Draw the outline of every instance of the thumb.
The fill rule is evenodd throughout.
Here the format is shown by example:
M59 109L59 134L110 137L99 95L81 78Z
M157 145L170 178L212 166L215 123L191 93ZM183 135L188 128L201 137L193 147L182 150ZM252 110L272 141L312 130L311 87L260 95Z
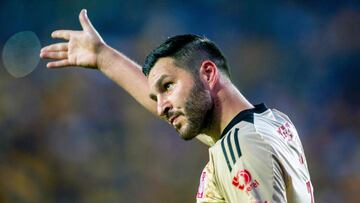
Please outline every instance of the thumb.
M79 15L79 17L80 23L83 29L83 30L87 31L91 31L95 30L89 19L87 15L87 11L86 9L82 9Z

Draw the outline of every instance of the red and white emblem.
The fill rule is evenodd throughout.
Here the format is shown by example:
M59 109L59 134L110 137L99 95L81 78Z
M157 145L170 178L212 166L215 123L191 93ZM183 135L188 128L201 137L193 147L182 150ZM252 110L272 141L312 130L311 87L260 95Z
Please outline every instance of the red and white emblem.
M233 185L241 190L245 190L247 194L252 190L260 185L258 181L256 180L252 181L252 177L249 171L245 169L243 170L239 170L233 179L232 182Z
M243 190L246 184L250 183L250 182L252 178L250 173L246 170L243 170L239 171L233 179L232 182L233 185L237 187L241 190Z

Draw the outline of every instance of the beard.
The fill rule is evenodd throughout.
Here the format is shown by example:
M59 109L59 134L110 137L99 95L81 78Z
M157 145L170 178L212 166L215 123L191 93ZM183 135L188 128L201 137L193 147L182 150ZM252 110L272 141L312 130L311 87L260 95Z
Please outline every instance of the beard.
M211 122L211 113L213 109L213 102L211 97L208 91L207 92L204 85L199 79L195 79L194 87L193 86L185 103L184 109L184 113L187 119L187 123L182 127L183 129L176 128L182 139L187 140L191 140L205 130Z

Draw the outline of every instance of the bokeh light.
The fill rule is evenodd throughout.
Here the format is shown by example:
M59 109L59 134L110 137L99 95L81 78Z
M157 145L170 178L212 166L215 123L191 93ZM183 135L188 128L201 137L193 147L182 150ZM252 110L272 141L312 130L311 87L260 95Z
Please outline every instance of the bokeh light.
M5 67L9 74L16 78L20 78L25 76L31 73L37 66L40 60L39 56L39 52L41 48L40 42L37 36L34 32L30 31L22 31L24 32L19 32L15 34L10 38L7 41L4 46L2 54L2 59Z

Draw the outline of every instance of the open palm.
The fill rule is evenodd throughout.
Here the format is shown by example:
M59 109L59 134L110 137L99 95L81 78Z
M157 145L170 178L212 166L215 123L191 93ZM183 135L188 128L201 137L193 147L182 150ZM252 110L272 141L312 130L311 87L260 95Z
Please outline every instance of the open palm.
M97 54L99 50L105 43L92 25L86 14L86 10L83 9L79 14L79 18L83 31L65 30L58 30L53 32L51 36L54 38L58 38L63 39L69 42L64 42L52 44L47 46L42 49L40 55L42 58L46 58L54 60L54 61L48 63L47 66L49 68L57 68L71 66L79 66L91 68L97 68Z

